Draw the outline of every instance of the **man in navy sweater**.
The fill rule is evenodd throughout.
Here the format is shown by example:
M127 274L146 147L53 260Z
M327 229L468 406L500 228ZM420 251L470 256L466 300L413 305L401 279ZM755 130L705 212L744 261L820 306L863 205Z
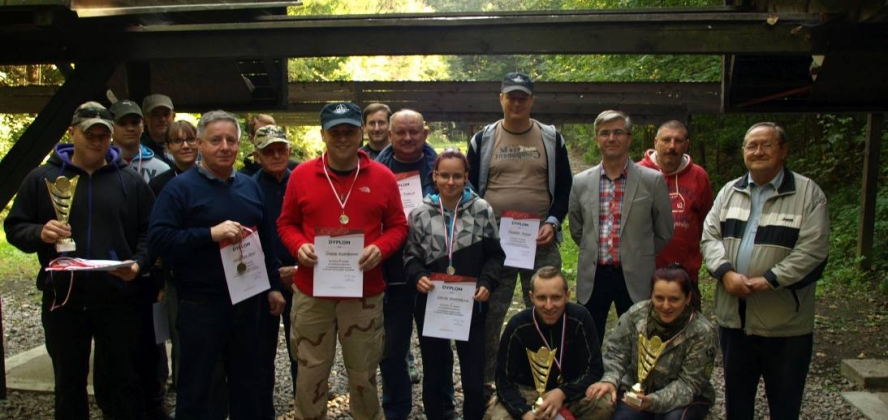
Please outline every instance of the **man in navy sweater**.
M214 367L219 359L223 360L230 398L230 416L231 420L267 418L259 415L259 375L254 374L258 370L259 348L255 343L259 340L260 300L267 294L262 293L232 304L220 249L221 242L239 243L253 229L257 230L265 256L264 262L271 290L267 295L271 314L280 315L285 303L280 291L279 266L273 250L274 221L268 215L259 186L251 179L233 170L241 134L237 119L225 111L209 111L202 116L197 129L198 147L203 159L196 169L182 173L165 187L153 210L149 230L149 249L152 254L161 256L171 271L177 288L179 303L180 365L176 417L184 419L203 418L207 416L210 383Z

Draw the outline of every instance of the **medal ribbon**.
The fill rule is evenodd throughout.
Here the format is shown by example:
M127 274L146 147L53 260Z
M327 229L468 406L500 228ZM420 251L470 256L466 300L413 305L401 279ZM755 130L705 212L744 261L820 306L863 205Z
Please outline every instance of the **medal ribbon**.
M449 261L449 267L453 267L453 261L452 257L455 238L455 229L458 209L463 197L461 195L453 211L449 230L450 233L448 238L448 229L443 201L439 195L439 206L442 216L444 222L445 244L447 250Z
M240 241L239 242L239 251L241 264L245 264L244 260L243 247L243 241L246 235L243 235ZM241 229L249 234L253 233L254 231L248 227L242 226Z
M565 344L566 326L566 311L563 315L562 326L562 333L560 351L558 358L554 360L559 370L559 371L563 373L562 367L562 363L565 349L564 348ZM548 350L552 351L551 346L542 333L538 324L535 314L537 308L533 308L533 320L535 328L539 336Z
M343 216L345 213L345 209L347 202L354 187L361 169L360 158L358 160L357 168L354 179L350 188L347 195L345 196L344 200L340 198L340 194L339 194L333 184L327 168L326 158L328 153L324 152L322 156L322 162L325 175L332 190L341 208Z

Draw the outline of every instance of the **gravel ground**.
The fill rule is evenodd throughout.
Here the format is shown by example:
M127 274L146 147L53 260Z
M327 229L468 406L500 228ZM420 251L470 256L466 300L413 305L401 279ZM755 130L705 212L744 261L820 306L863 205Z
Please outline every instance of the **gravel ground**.
M43 332L39 319L39 296L30 280L13 280L4 282L2 289L3 321L6 355L10 356L43 344ZM838 392L855 389L852 384L838 375L836 366L822 366L816 361L820 351L815 343L815 358L808 380L801 419L866 419L858 411L847 404ZM45 394L11 391L6 401L0 401L0 419L29 420L52 418L53 396ZM281 328L281 340L276 361L277 367L277 382L275 404L279 419L294 419L285 345L283 341L283 328ZM340 419L352 418L348 413L347 381L341 359L338 354L333 370L331 383L338 396L329 401L329 417ZM717 402L709 418L714 419L724 418L722 369L717 366L712 379L718 393ZM422 419L421 385L414 385L414 407L412 419ZM767 419L767 409L761 386L757 405L757 419ZM461 388L457 364L453 379L456 388L457 408L461 405ZM102 418L96 406L92 404L91 411L93 419ZM167 400L172 408L174 402L174 393L170 393ZM422 372L422 362L418 356L416 360L417 369ZM521 302L516 298L512 308L520 307ZM613 314L610 324L615 320Z

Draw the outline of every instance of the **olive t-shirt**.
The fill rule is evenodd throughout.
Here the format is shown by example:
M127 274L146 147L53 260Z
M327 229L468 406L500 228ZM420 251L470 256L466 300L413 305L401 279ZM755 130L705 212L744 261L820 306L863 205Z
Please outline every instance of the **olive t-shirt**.
M547 216L551 200L548 187L547 157L540 127L535 122L528 131L521 133L511 133L499 124L496 128L488 178L488 184L483 198L491 205L498 219L504 210L519 211L538 215L544 220Z

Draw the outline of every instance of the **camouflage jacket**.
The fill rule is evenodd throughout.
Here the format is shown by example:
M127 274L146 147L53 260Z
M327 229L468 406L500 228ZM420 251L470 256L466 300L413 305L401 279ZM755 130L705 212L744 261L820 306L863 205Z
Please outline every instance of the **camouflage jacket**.
M648 411L656 413L665 413L690 404L698 395L711 404L715 401L715 394L710 379L718 346L717 331L712 323L699 313L695 313L688 326L675 337L662 352L648 381L649 387L648 395L652 397L652 405ZM615 384L619 390L628 391L638 380L638 336L645 331L651 303L648 299L636 304L621 316L616 327L607 339L604 360L605 374L600 381Z

